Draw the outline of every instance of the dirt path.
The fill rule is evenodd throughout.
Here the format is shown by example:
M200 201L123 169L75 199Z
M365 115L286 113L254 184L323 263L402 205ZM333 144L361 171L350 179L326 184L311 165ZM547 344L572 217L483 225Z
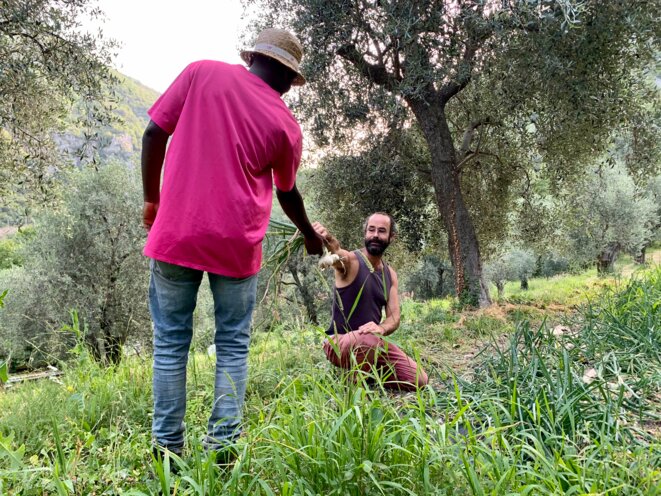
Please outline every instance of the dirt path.
M13 226L7 226L3 227L0 227L0 240L5 238L16 233L18 229L17 227Z

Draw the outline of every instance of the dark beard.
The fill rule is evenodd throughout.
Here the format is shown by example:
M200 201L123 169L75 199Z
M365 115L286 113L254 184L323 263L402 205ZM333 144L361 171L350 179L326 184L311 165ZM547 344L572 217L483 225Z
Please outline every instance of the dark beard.
M376 239L370 240L365 238L365 247L368 253L373 256L381 256L385 251L389 245L389 242L384 242L380 240Z

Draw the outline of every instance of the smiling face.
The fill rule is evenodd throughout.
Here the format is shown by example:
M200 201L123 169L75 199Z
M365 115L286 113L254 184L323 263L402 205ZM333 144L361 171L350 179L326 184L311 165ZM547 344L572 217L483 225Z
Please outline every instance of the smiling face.
M375 256L381 256L389 245L391 240L391 224L390 219L388 216L380 214L374 214L368 218L365 228L365 236L364 240L366 249L369 254Z

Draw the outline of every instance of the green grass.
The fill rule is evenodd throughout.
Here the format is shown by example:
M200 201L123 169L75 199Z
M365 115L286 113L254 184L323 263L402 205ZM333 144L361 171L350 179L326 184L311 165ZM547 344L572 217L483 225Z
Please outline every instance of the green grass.
M507 342L495 341L478 356L470 379L449 375L443 378L436 369L429 369L433 386L409 395L387 393L377 384L352 383L326 362L321 351L322 328L281 328L254 336L250 358L250 378L245 407L246 432L239 442L239 459L231 469L218 469L200 445L212 399L213 363L206 355L196 354L189 365L187 448L182 459L166 459L166 466L154 464L150 456L151 362L133 356L115 368L101 369L82 352L78 362L68 367L60 383L49 381L23 384L0 392L0 494L146 494L313 495L610 494L652 495L661 493L661 442L655 433L661 419L661 269L655 269L629 282L601 289L591 288L578 313L565 316L572 333L555 337L549 324L528 321L529 307L505 321L486 314L455 314L451 300L403 303L403 327L393 336L407 351L416 350L424 357L436 346L454 346L468 335L488 341L497 335L509 334ZM588 368L595 368L598 376L589 384L582 379ZM576 281L559 284L567 291L575 285ZM172 464L180 468L178 476L171 473Z
M505 283L504 300L509 303L534 305L543 308L555 305L570 307L576 307L583 303L585 299L593 297L605 288L614 286L629 273L645 270L645 267L637 266L629 255L621 255L616 262L614 273L605 277L600 277L597 273L596 268L592 268L579 274L564 274L548 278L529 278L529 290L522 290L518 281ZM658 250L649 250L648 259L651 260L658 255ZM495 286L491 285L491 296L494 301L498 300Z
M598 277L595 268L584 273L555 276L550 278L530 278L528 290L521 290L519 281L505 283L504 297L507 302L522 304L533 304L542 308L553 304L567 306L576 306L584 302L586 298L597 293L604 287L613 283L613 279L603 279ZM496 299L495 286L492 290L492 298Z

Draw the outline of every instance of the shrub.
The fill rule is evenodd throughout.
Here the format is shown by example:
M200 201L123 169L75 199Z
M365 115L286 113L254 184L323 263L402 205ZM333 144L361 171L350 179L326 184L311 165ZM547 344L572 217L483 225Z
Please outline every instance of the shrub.
M452 269L449 263L433 255L426 255L421 258L414 270L409 274L405 285L407 290L414 293L417 298L424 300L441 297L453 294L454 290Z
M22 264L22 258L18 252L18 243L12 237L7 239L0 240L0 270L11 268Z
M541 256L538 261L538 266L536 275L542 277L549 278L559 274L568 272L570 269L570 263L568 259L555 253L548 253Z
M134 173L119 165L110 165L99 169L72 172L63 179L64 199L60 209L42 212L37 218L35 236L25 242L24 269L12 271L1 283L10 290L6 300L7 307L0 317L0 331L3 336L8 336L13 357L41 362L61 358L68 345L68 339L59 329L63 323L69 323L69 309L78 310L87 343L96 358L102 361L115 363L120 360L122 347L129 335L142 336L150 334L146 295L148 275L146 259L141 255L144 233L142 229L139 206L141 195L139 183Z

